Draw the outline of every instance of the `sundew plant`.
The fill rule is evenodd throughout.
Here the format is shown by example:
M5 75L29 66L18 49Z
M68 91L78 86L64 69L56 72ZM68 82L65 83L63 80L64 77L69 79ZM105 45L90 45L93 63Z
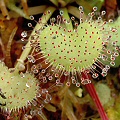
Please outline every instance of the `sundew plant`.
M42 17L39 20L35 28L33 27L31 23L28 23L28 26L34 29L28 40L29 40L26 46L23 47L23 53L20 59L23 63L27 56L29 62L35 64L31 68L31 70L36 76L40 81L41 83L45 83L50 81L55 80L55 85L57 86L65 84L69 86L74 83L78 88L82 84L85 86L88 92L91 96L97 107L99 113L102 120L108 120L108 119L95 90L91 80L91 75L95 80L101 74L104 78L107 74L107 72L110 68L110 66L103 63L102 61L106 61L110 63L111 67L115 65L115 58L119 55L118 51L117 53L118 47L116 46L117 40L113 42L112 41L113 36L118 36L117 29L109 26L114 21L111 19L107 21L102 19L107 12L103 11L99 13L97 11L97 7L93 7L93 11L85 18L84 15L84 11L82 6L79 7L80 17L77 23L74 16L69 18L66 8L60 9L60 14L55 17L57 18L51 18L50 23L46 23L49 18L55 10L55 8L50 7L44 12ZM27 32L23 30L22 34L22 41L26 40ZM111 45L114 49L112 52L109 48L108 45ZM35 21L33 16L30 16L31 20ZM61 79L64 75L65 77L64 81L61 81ZM20 65L19 61L16 66ZM74 28L72 25L73 22Z
M18 120L19 119L27 120L35 116L39 116L39 119L47 120L47 118L44 114L44 108L49 111L56 112L56 108L50 104L52 97L50 90L58 89L59 87L62 88L69 88L73 85L77 88L85 87L87 91L90 95L95 104L99 114L102 120L107 120L109 119L106 114L100 100L95 88L92 82L92 79L96 79L100 76L107 77L107 73L110 68L110 66L114 67L116 58L119 54L119 50L118 43L119 35L116 26L112 25L113 21L112 19L104 20L106 12L104 11L98 12L99 8L95 7L91 8L93 10L87 16L85 14L87 10L81 6L77 7L69 6L70 0L64 1L50 0L54 5L54 7L40 6L41 10L40 13L44 12L43 13L42 18L41 16L37 22L33 15L28 18L27 4L25 1L21 1L23 7L26 11L26 16L22 9L16 6L16 1L12 0L10 2L6 1L6 5L9 9L14 11L24 17L33 21L28 23L28 28L29 26L32 31L30 36L27 31L23 31L21 34L22 37L21 42L27 42L27 44L22 47L23 51L14 68L8 68L2 60L0 62L0 106L1 110L5 115L7 120L12 119ZM1 8L3 15L6 16L6 19L11 19L5 6L4 10ZM70 115L72 109L69 109L69 113L66 114L70 120L76 120L77 118ZM17 29L16 27L9 39L12 40ZM38 9L38 7L34 7L29 15ZM77 4L83 5L86 3L82 2L80 3L76 0ZM36 26L32 25L32 23L36 23ZM0 2L5 4L4 0ZM73 15L74 16L69 15L68 12ZM25 116L19 116L20 114ZM67 109L71 107L66 107ZM7 43L10 44L10 41ZM62 101L60 104L62 105ZM61 6L58 5L61 4ZM72 12L75 11L75 13ZM15 14L12 15L15 16Z

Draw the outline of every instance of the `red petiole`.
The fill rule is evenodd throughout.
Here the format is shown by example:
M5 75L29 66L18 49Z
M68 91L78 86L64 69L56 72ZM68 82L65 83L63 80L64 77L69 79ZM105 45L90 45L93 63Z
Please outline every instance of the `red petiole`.
M96 106L100 116L102 120L109 120L109 118L107 116L101 103L97 93L93 84L91 82L87 84L85 84L86 91L87 90L94 102ZM82 78L85 80L89 80L90 82L91 77L89 75L85 75L88 74L83 72L82 74Z

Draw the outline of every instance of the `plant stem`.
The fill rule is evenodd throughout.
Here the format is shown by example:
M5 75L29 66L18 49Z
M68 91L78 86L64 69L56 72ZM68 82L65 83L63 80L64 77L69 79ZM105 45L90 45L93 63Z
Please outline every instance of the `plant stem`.
M7 1L7 6L10 10L14 11L25 18L28 19L28 16L24 13L22 9L21 9L15 5L15 1L11 0L8 2Z
M59 3L61 7L64 7L70 3L74 2L74 0L58 0L58 4Z
M80 19L80 12L77 7L71 6L66 7L68 8L68 12L77 18ZM84 17L84 16L83 15L83 17Z
M87 83L89 84L85 84L85 87L88 92L93 100L96 106L100 116L102 120L109 120L107 116L101 103L97 93L93 84L91 83ZM86 76L85 73L82 73L82 75L84 79L88 79L89 77L89 81L91 79L89 75Z
M24 63L25 58L26 59L30 52L32 48L30 45L31 36L36 34L35 31L35 30L39 30L46 22L47 24L47 22L55 10L55 8L53 7L48 7L45 11L46 14L49 10L50 12L50 13L42 16L41 18L41 20L42 18L41 23L37 23L37 24L31 34L29 38L28 37L28 42L25 47L25 48L22 53L19 59L21 61ZM15 70L19 68L19 65L22 63L18 61L15 67Z
M66 18L66 22L69 21L69 23L66 23L65 26L67 30L73 30L73 28L71 20L69 16L67 8L63 8L59 10L62 11L63 11L63 15L62 15L65 20Z
M49 0L56 6L58 6L58 0Z

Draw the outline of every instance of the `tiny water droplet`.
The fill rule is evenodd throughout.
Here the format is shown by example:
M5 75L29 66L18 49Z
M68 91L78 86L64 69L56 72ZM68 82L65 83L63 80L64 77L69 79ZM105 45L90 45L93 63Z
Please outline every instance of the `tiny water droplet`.
M48 90L46 89L42 89L42 94L47 94L48 92Z
M47 79L44 75L43 79L43 83L47 83Z
M91 12L91 16L94 16L96 14L93 12Z
M23 38L21 38L21 41L25 41L25 39Z
M31 102L29 101L27 101L27 105L30 106L31 106Z
M79 6L79 10L82 11L83 11L83 6Z
M53 23L57 20L55 18L51 18L50 21L50 23Z
M102 71L103 72L107 73L108 70L105 68L103 68Z
M24 46L23 45L22 50L25 50L26 48L26 46Z
M71 20L73 20L74 22L75 18L74 15L73 17L72 15Z
M41 96L40 92L39 95L38 93L36 97L41 97Z
M90 84L91 82L91 80L87 79L83 79L85 80L81 80L81 84L86 85L86 84Z
M42 110L39 110L38 113L38 115L41 115L42 114Z
M55 73L55 77L58 78L59 76L59 74Z
M106 11L102 11L101 14L102 16L106 14Z
M98 76L98 74L97 73L93 73L92 76L93 78L97 78Z
M80 87L80 83L78 81L76 84L76 87Z
M117 32L117 29L115 28L111 28L112 33L113 32Z
M109 65L105 65L105 67L108 71L110 68L110 66Z
M49 76L48 79L51 80L54 78L51 76Z
M107 76L107 72L103 72L100 74L104 77Z
M44 107L44 105L42 104L38 107L41 109L45 108Z
M32 24L30 23L28 23L28 27L32 27Z
M34 17L32 16L29 17L31 18L29 19L34 20Z
M48 10L48 14L51 14L51 12L52 11Z
M37 74L39 71L36 69L34 69L33 72L35 74Z
M109 23L113 23L113 19L109 19Z
M66 85L69 86L70 86L70 82L66 82Z
M28 55L28 57L27 57L29 62L35 63L36 60L35 59L32 55Z
M72 79L72 84L76 84L77 81L74 79Z
M116 57L120 55L119 54L118 52L114 52L114 54Z
M64 13L61 9L60 12L61 17Z
M57 78L56 83L60 83L60 79L58 79Z
M102 20L102 17L98 17L98 20Z
M97 11L97 7L95 5L93 8L93 11Z
M67 76L69 75L69 72L65 71L67 72L64 72L64 75Z
M44 69L43 68L41 72L44 73L47 71Z

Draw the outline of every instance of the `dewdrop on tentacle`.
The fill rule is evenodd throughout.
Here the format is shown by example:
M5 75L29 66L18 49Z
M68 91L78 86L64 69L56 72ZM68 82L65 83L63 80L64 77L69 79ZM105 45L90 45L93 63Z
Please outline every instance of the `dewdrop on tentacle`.
M39 70L40 71L40 77L41 81L54 79L56 80L56 84L60 83L60 79L63 75L67 77L69 79L66 84L69 86L72 80L72 83L79 87L80 84L78 80L78 76L81 77L81 83L83 84L87 84L91 82L90 80L84 80L82 76L81 72L90 73L91 73L93 78L97 78L100 73L103 77L107 75L107 71L110 69L109 65L104 65L101 60L102 59L106 61L110 62L111 65L115 65L114 61L116 57L115 52L110 52L107 48L108 43L112 45L113 46L111 42L112 36L116 36L117 34L117 30L116 28L112 28L106 27L106 23L107 24L113 20L105 21L102 20L103 15L105 15L105 11L103 11L98 15L96 11L97 11L97 7L93 7L93 12L89 13L89 14L86 19L83 19L84 11L83 12L83 7L79 6L80 14L80 23L75 23L76 26L75 26L74 30L66 29L66 27L62 27L68 24L64 18L62 18L60 22L56 19L56 20L49 25L48 24L44 25L41 29L35 30L40 32L35 34L33 35L35 36L31 36L31 40L32 42L32 38L36 37L38 39L34 39L35 44L38 44L35 46L33 46L35 52L29 56L28 57L28 61L30 56L31 56L31 58L36 60L36 63L38 60L41 67ZM108 59L108 54L112 54L111 55L112 58ZM73 22L75 21L75 17L72 17ZM39 49L40 50L36 52L35 49ZM50 75L46 76L48 72ZM58 21L58 24L55 22L56 21ZM61 14L60 16L59 14L59 20L60 18ZM96 18L95 20L96 16L98 16L97 19Z
M112 60L114 60L114 62L109 63L108 61L104 61L102 60L103 63L106 64L110 65L112 67L119 67L120 63L119 60L120 62L120 54L119 56L120 51L120 47L118 46L120 46L119 42L120 44L119 40L120 36L119 34L120 22L120 18L118 17L116 21L110 20L109 19L110 24L105 26L108 27L112 29L112 31L116 31L118 28L118 33L117 34L115 33L117 35L112 36L111 43L110 45L109 42L107 46L106 46L108 50L107 53L109 54L108 57L109 61ZM111 56L111 53L115 53L113 54Z

